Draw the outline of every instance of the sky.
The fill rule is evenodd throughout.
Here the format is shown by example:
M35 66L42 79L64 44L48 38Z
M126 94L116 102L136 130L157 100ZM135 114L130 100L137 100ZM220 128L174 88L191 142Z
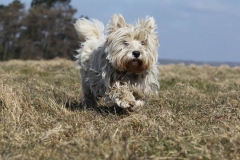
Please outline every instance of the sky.
M159 53L159 59L188 60L210 62L240 62L240 0L71 0L71 4L73 8L78 9L75 15L76 19L82 15L87 16L91 19L97 19L106 25L109 21L114 13L121 13L124 17L127 23L135 23L139 17L153 16L158 24L158 33L160 42ZM32 0L21 0L21 2L25 4L26 8L28 8ZM9 4L13 0L0 0L0 4Z

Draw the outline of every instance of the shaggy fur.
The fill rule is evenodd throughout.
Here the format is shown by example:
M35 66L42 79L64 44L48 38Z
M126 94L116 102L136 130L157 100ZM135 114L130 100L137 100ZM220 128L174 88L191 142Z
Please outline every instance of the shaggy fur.
M102 23L97 20L78 19L74 25L82 47L76 52L80 53L76 56L78 59L76 64L80 67L80 71L82 78L82 88L84 95L84 103L88 106L97 104L96 101L99 97L104 97L105 103L116 104L120 107L132 110L138 109L144 105L144 99L149 96L156 94L159 87L158 79L157 59L158 61L158 49L159 43L156 31L155 31L157 27L155 21L152 17L146 17L145 20L139 19L136 25L127 24L121 14L114 14L106 29L107 35L104 35L104 27Z

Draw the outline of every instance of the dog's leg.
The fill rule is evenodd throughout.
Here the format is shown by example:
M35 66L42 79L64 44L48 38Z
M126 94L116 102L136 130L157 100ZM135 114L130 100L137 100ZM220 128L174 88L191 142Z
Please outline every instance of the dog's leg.
M83 107L86 108L92 108L97 106L96 98L91 94L85 94L84 96L83 103Z
M82 89L84 96L83 103L83 107L86 108L90 108L95 107L97 106L97 102L96 99L92 93L91 93L89 81L83 80L82 83Z
M108 95L110 100L118 105L119 107L124 108L131 110L136 110L140 108L144 105L144 102L141 100L136 100L132 92L129 87L126 83L117 82L112 86L111 90Z
M139 93L139 89L136 93L136 91L133 91L133 96L134 96L136 101L136 105L130 109L133 110L137 110L144 106L145 103L142 93Z

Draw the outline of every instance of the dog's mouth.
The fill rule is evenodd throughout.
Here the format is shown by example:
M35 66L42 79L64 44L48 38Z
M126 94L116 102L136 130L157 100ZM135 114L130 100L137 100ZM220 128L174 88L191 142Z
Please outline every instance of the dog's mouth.
M140 60L136 58L132 60L133 65L134 64L138 64L141 63L141 60Z
M143 71L143 67L142 64L143 66L143 61L141 59L135 58L131 60L127 63L126 69L131 72L137 73L141 73Z

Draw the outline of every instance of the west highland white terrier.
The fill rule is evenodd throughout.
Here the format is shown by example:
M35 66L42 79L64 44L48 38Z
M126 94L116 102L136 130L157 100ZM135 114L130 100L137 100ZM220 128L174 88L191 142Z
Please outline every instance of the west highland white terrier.
M117 104L118 106L132 111L140 108L144 105L144 101L147 97L158 94L158 88L159 88L157 63L158 59L158 50L159 42L156 31L157 26L153 17L147 17L144 19L139 19L135 25L127 24L121 14L114 14L106 29L106 36L104 33L104 24L96 20L89 21L89 20L82 18L78 19L74 25L78 36L80 40L81 46L76 52L80 53L76 56L82 79L82 89L84 96L84 105L88 106L97 105L97 101L101 96L107 104Z

